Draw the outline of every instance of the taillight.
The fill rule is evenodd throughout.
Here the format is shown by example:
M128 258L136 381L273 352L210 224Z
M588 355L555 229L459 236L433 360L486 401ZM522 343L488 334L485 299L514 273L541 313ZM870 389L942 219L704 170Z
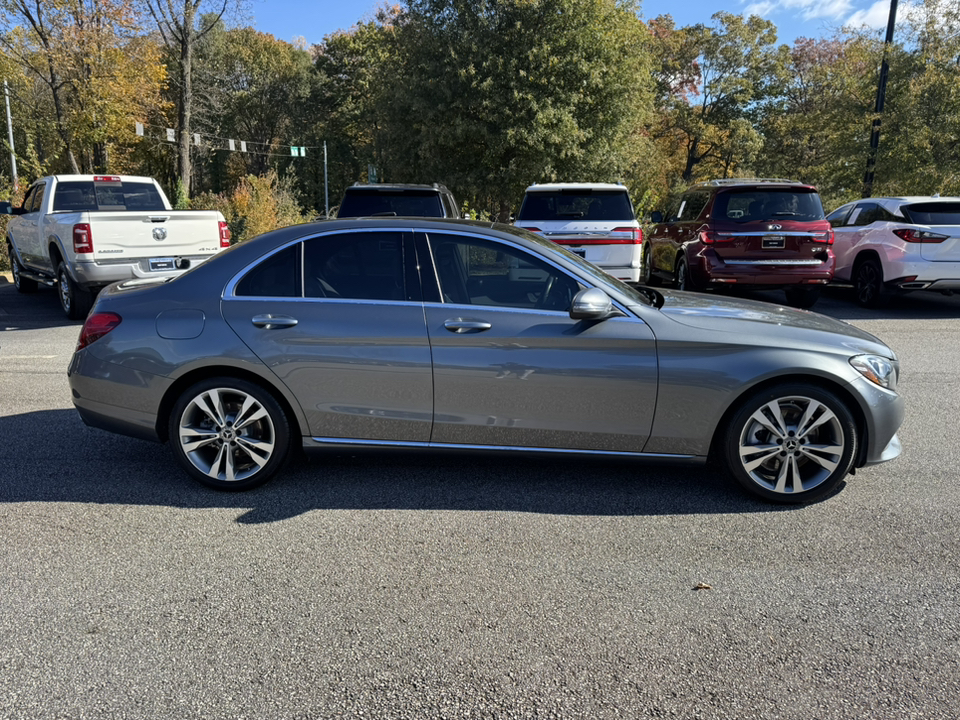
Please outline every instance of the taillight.
M93 243L90 225L86 223L82 223L73 225L73 247L75 253L93 253Z
M703 244L707 245L711 245L722 242L729 242L734 239L733 235L726 233L721 233L711 230L700 230L700 239Z
M640 228L628 227L619 227L613 229L612 233L625 233L629 234L629 239L613 239L611 242L615 244L642 244L642 231Z
M219 224L220 248L226 248L230 246L231 237L231 233L227 222L223 221L219 221L218 226Z
M531 232L538 233L542 232L540 228L532 227L526 227L522 229L524 229Z
M827 231L827 232L820 234L812 236L812 240L814 243L818 243L830 245L834 244L834 232L832 228Z
M120 324L122 319L118 314L110 312L100 312L88 316L82 328L75 351L79 351L104 336L115 328Z
M949 238L948 235L939 234L927 231L922 231L909 228L904 228L891 231L896 235L903 240L909 243L918 243L931 244L940 243Z

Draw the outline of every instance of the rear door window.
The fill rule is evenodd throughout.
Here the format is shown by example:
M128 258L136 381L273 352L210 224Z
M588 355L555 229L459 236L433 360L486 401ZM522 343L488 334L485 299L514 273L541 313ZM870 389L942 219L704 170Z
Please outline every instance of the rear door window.
M304 265L305 296L315 298L333 298L402 301L408 299L404 269L404 244L401 232L363 232L329 235L311 239L305 242Z
M268 257L248 272L237 285L235 295L247 297L298 297L302 296L300 277L301 244L297 243Z

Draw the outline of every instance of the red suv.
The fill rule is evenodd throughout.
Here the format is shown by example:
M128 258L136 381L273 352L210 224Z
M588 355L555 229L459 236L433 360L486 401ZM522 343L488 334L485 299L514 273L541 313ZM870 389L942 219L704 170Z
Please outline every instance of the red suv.
M643 248L643 281L650 286L670 281L683 290L701 290L709 287L784 288L788 304L808 308L815 305L822 287L832 279L835 261L832 249L835 234L825 216L816 187L784 179L722 179L694 185L676 201L667 213L655 212L650 217L655 224Z

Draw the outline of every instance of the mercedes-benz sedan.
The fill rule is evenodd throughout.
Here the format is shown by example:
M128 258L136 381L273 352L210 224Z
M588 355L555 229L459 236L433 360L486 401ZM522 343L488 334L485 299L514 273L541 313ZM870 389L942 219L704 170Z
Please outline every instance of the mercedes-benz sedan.
M517 228L462 221L387 218L326 221L280 229L235 246L171 281L117 283L101 293L84 325L68 372L74 403L86 424L170 445L177 462L196 479L215 488L242 489L258 485L278 473L295 449L374 446L610 455L703 462L716 459L746 490L774 502L809 502L831 494L853 469L896 458L904 403L896 391L900 365L893 351L878 339L839 320L776 305L675 291L638 290L616 280L562 247Z

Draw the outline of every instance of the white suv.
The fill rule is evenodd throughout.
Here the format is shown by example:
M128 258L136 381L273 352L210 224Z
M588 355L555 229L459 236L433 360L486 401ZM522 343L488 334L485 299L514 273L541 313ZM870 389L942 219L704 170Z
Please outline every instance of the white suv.
M869 307L879 305L893 291L927 290L948 293L960 291L960 197L925 196L868 198L843 205L827 217L833 227L835 238L833 249L836 259L834 278L854 284L858 304Z
M585 183L557 183L553 184L535 184L527 188L515 225L540 234L544 237L564 246L616 278L630 282L639 282L641 270L642 233L626 188L619 184Z

